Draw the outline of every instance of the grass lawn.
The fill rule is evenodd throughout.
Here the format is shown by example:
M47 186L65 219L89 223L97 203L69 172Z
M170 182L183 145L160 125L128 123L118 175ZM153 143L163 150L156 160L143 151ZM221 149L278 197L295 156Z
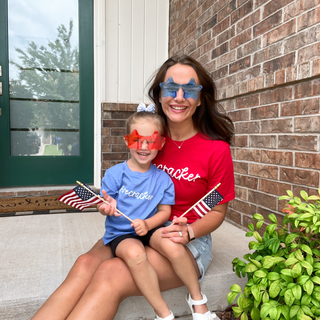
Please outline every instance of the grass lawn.
M62 149L57 149L57 146L55 145L47 145L45 146L44 155L62 155Z

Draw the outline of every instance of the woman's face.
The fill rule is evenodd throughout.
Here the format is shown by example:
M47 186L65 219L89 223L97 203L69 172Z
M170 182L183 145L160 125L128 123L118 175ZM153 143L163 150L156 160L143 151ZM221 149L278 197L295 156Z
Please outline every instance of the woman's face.
M184 90L180 87L175 94L166 93L165 89L160 91L160 103L169 123L170 121L174 123L180 123L192 120L192 116L195 112L197 107L201 105L200 98L200 92L199 92L191 97L183 91ZM196 71L192 67L185 65L180 64L176 64L168 69L166 73L165 78L163 82L172 83L172 79L175 84L183 85L188 84L193 82L192 80L193 78L197 85L200 85L198 77ZM195 100L194 96L197 97Z

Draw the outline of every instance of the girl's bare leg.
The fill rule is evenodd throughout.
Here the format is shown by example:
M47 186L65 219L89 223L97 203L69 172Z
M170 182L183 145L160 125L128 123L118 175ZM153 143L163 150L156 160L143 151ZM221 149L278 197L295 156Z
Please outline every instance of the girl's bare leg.
M115 258L104 262L100 265L85 292L69 316L67 320L110 320L114 319L120 303L128 297L142 295L136 284L126 263L121 258ZM171 263L164 257L156 251L149 247L145 247L148 259L154 268L158 277L161 291L165 291L170 289L179 287L183 285L182 281L177 276L172 268Z
M130 238L124 240L117 246L116 251L117 256L125 261L131 272L133 278L136 284L140 291L144 296L153 308L156 314L160 317L164 318L170 315L170 311L168 306L166 302L163 298L161 294L157 275L154 269L146 257L144 245L139 240Z
M96 270L97 270L101 263L112 257L110 246L104 246L102 240L99 240L91 250L78 258L65 280L49 298L33 317L32 320L65 320L78 302L89 284Z
M150 240L150 246L158 251L163 255L168 258L171 263L174 270L177 275L182 281L186 286L193 300L201 300L203 299L199 282L198 280L199 276L197 273L197 268L195 268L195 262L193 257L191 253L188 248L181 244L172 242L169 238L162 238L160 230L157 230L152 236ZM206 304L202 305L194 306L195 312L205 314L208 310Z

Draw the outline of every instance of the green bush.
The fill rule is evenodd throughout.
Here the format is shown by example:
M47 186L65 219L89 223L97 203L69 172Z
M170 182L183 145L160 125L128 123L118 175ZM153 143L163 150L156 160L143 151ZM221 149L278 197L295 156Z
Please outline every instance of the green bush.
M239 278L247 276L247 282L243 291L239 285L235 284L231 286L227 301L231 305L237 296L237 306L232 307L235 316L243 320L247 320L249 314L253 320L290 320L308 320L315 319L320 320L320 206L320 196L316 195L310 196L304 191L300 192L301 198L294 197L292 191L287 191L288 196L278 198L288 200L286 206L282 211L286 214L280 226L275 215L271 213L268 217L271 222L267 227L262 237L259 232L264 222L264 217L259 214L254 214L253 219L257 221L255 227L252 223L248 226L250 231L246 233L247 237L254 237L256 241L251 241L248 248L254 251L243 256L246 261L235 258L232 263L233 269Z

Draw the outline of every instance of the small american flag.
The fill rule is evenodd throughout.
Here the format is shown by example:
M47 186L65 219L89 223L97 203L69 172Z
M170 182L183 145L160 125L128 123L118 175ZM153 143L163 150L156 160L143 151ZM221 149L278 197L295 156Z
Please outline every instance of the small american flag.
M89 207L94 206L103 202L103 201L81 186L76 186L74 189L63 195L58 198L58 200L75 208L82 210L87 207ZM97 195L95 192L86 185L85 186L89 189L93 192L93 193Z
M202 218L205 214L206 214L221 201L223 200L223 196L216 190L215 190L205 198L197 205L192 209Z

